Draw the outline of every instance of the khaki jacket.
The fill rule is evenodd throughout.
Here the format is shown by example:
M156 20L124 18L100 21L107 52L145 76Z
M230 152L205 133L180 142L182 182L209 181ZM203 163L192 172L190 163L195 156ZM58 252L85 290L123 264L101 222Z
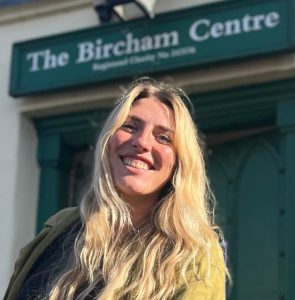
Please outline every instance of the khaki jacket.
M80 217L79 208L68 208L63 210L62 210L47 220L43 229L30 243L20 250L19 256L16 262L14 272L11 278L5 295L3 300L16 300L17 294L30 270L35 262L48 245L72 224L79 220ZM180 284L172 300L225 300L225 277L221 267L221 262L217 253L212 253L212 269L210 279L210 286L205 284L204 281L198 280L194 276L190 276L187 278L192 278L189 282L189 288L184 288Z

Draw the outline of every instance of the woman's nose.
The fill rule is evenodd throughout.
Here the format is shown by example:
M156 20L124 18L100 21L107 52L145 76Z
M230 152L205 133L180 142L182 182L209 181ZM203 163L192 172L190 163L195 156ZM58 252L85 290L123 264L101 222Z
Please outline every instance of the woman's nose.
M146 131L142 131L135 135L132 142L132 145L137 148L139 152L147 152L151 150L152 144L152 134Z

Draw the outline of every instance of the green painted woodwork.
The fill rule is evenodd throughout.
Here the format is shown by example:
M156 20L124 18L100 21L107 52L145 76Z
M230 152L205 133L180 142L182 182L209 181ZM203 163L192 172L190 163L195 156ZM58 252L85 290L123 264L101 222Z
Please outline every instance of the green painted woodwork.
M257 127L269 124L274 124L276 119L277 104L281 99L288 100L295 99L295 79L266 83L251 86L247 86L226 90L219 90L211 92L199 93L195 95L191 95L192 100L196 108L196 122L202 130L208 133L216 133L236 129L240 129L252 127Z
M279 235L282 229L279 225L279 202L281 189L280 185L281 169L281 162L277 147L277 134L272 133L269 139L265 133L261 136L249 138L213 147L208 162L208 174L211 179L211 183L217 199L217 219L224 230L225 237L229 244L230 267L233 273L234 286L231 299L244 300L248 299L259 300L271 300L279 299L280 294L279 281L280 274L279 259L280 246Z
M248 154L247 161L244 162L243 170L238 177L240 181L238 185L238 212L237 245L238 269L236 274L237 278L237 298L258 300L265 299L273 300L278 299L279 295L278 283L279 273L278 263L279 249L278 237L279 235L278 217L279 211L279 205L278 201L280 192L279 185L279 168L276 162L276 158L272 155L274 151L269 143L263 141L251 149Z
M38 210L37 231L40 231L43 227L44 221L48 219L52 215L65 206L68 193L68 187L69 183L68 180L69 176L68 172L71 164L71 151L63 141L59 135L49 135L47 136L40 136L39 138L38 159L41 171L40 176L39 199Z
M286 274L284 277L287 291L287 300L295 299L295 287L294 283L295 279L295 259L294 255L295 251L295 226L294 222L295 210L295 97L292 101L286 101L284 100L279 103L278 108L277 123L280 128L282 137L281 144L281 149L284 159L284 176L282 200L282 205L285 209L281 212L285 219L283 223L285 231L283 245L282 260L285 260Z
M67 116L63 116L44 118L33 120L37 129L39 138L38 155L38 159L41 171L40 176L39 201L38 210L37 231L42 229L44 222L53 214L62 208L66 206L68 196L69 176L69 170L72 164L72 154L89 144L94 144L98 133L106 117L108 110L104 108L98 112L94 112L80 113Z
M241 130L272 125L268 132L251 131L244 135L235 136L223 143L210 143L207 152L207 171L217 199L217 220L224 231L229 245L229 266L232 272L234 284L229 299L234 300L271 300L278 299L291 300L295 299L295 264L294 260L295 244L294 238L295 190L295 155L295 117L295 79L287 80L214 92L191 95L196 109L196 120L207 139L217 134L221 136L231 130ZM67 195L67 180L72 154L94 142L108 111L104 109L100 111L78 113L70 115L38 119L34 120L39 135L40 191L38 220L39 228L45 219L64 205Z
M149 73L160 72L165 72L179 68L190 68L197 65L263 54L293 49L295 45L292 13L295 0L244 0L242 1L225 1L175 12L158 15L153 19L142 19L125 23L109 24L93 28L17 43L13 47L10 89L10 95L17 96L96 83L108 80Z
M105 108L98 111L81 112L65 116L61 116L47 117L33 120L34 122L39 134L42 136L47 136L56 135L61 137L64 143L70 147L77 147L95 143L95 139L107 116L110 110Z

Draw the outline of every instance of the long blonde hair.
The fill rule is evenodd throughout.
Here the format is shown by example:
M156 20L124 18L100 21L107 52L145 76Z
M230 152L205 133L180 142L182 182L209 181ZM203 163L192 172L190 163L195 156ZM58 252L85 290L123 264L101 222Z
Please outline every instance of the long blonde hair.
M138 300L157 300L170 299L174 294L180 281L186 283L188 270L193 268L196 275L206 280L210 273L210 252L213 244L217 242L217 236L214 230L213 217L209 207L210 192L206 178L204 162L197 130L187 107L185 94L179 89L172 88L164 83L146 79L142 79L135 82L117 103L104 125L97 143L95 157L95 169L91 189L80 206L83 228L76 239L73 256L69 265L54 283L49 296L49 300L72 299L84 299L89 295L94 295L93 299L108 300L133 299ZM134 101L151 96L158 98L173 110L175 121L175 146L177 157L177 162L175 171L168 186L163 190L162 197L154 209L152 215L135 229L132 225L129 207L120 197L116 191L111 174L108 156L108 140L125 121ZM200 261L206 261L206 268L198 268Z

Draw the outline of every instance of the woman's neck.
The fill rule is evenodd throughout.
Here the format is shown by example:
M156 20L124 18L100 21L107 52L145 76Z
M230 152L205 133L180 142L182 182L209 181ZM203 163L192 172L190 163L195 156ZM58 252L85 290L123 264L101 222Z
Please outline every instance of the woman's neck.
M138 197L124 197L124 201L128 204L130 208L131 220L134 227L135 227L139 224L145 219L151 215L153 209L157 203L158 200L155 198L156 197L143 199L144 198L140 196Z

